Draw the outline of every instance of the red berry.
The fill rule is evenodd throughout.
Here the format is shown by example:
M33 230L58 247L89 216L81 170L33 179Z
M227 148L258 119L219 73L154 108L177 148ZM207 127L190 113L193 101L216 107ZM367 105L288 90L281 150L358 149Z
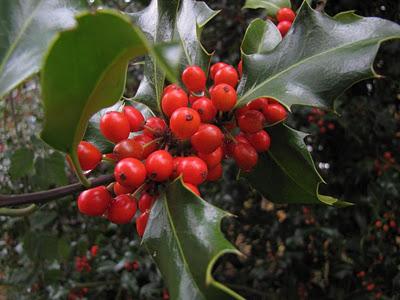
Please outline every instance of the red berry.
M191 94L189 96L189 104L192 106L194 103L195 102L199 99L200 99L204 96L199 96Z
M130 130L131 132L135 132L143 130L143 126L145 122L145 121L144 117L140 111L135 108L131 106L126 106L122 109L129 122L130 126Z
M237 143L234 147L233 153L233 157L237 164L242 170L246 171L250 171L257 163L258 159L258 155L254 147L249 144L243 143Z
M147 119L145 124L145 128L143 131L143 133L147 135L152 137L155 136L162 136L166 130L167 128L167 126L164 120L160 118L156 117L151 117Z
M81 141L78 146L77 150L78 158L81 168L85 171L94 169L101 161L102 159L102 155L98 148L94 146L94 145L90 143L85 141Z
M129 194L133 192L134 190L134 188L125 187L120 184L121 183L116 182L113 187L113 188L115 195Z
M199 113L193 109L189 108L178 108L172 115L170 119L170 128L172 132L177 138L182 139L187 139L191 137L198 129L201 121Z
M383 224L381 220L377 220L375 223L375 227L379 229L380 228L384 225Z
M240 132L236 137L235 135L235 139L236 143L243 143L251 145L248 139L247 140L247 136L242 132Z
M146 169L143 163L137 159L133 158L125 158L116 164L114 171L114 175L117 182L126 187L136 188L143 184L146 178L147 172L146 174Z
M287 34L290 29L292 25L292 22L286 21L282 21L278 23L277 27L280 32L283 38L286 34Z
M149 211L144 211L136 220L136 228L139 236L142 237L144 234L149 217Z
M196 66L189 66L183 71L182 76L182 81L189 91L198 92L204 91L206 87L206 80L207 80L206 76L204 72L200 67Z
M389 224L391 228L396 228L397 226L396 222L393 220L391 220Z
M243 73L243 62L241 59L240 61L237 68L238 70L239 76L242 77Z
M265 115L268 108L268 104L269 104L268 98L258 98L248 103L248 105L247 105L250 110L255 110L259 111Z
M230 111L233 109L236 104L237 98L237 94L233 87L227 84L223 83L217 85L210 91L211 99L214 105L218 110L225 111Z
M97 256L97 255L99 248L97 245L93 245L90 249L91 256L93 257Z
M158 150L149 155L149 156L146 160L145 164L147 172L149 178L155 181L160 182L167 180L171 175L173 171L173 159L170 153L164 150Z
M242 106L241 108L236 109L235 114L236 119L237 119L242 115L248 111L250 110L248 105L244 105L246 106Z
M220 129L217 126L209 124L202 124L199 129L196 133L192 135L191 139L191 143L195 150L201 153L209 154L216 150L216 149L222 145L224 136Z
M213 168L221 162L223 158L224 153L222 147L218 147L215 151L209 154L199 153L198 152L198 157L204 161L207 165L209 169L212 168Z
M164 94L161 101L162 110L166 116L170 117L175 110L181 107L187 107L188 105L188 97L186 93L181 89L173 89Z
M97 186L99 187L92 188L85 191L80 194L77 200L79 211L83 214L90 216L99 216L103 215L110 203L112 198L108 190L103 186Z
M229 85L235 88L238 82L239 78L238 74L235 68L234 67L229 65L225 67L218 70L215 75L214 80L215 85L218 85L224 83Z
M113 153L117 159L118 160L120 160L126 158L134 158L141 159L143 156L143 145L139 143L139 142L132 139L127 139L118 143L114 148Z
M385 160L391 160L392 156L392 153L389 151L385 151L383 157L384 155Z
M260 112L256 110L250 110L239 116L239 117L237 121L240 128L243 132L248 133L255 133L259 131L264 127L265 119L264 115Z
M278 21L279 22L286 21L293 22L296 16L295 12L292 9L288 8L282 8L277 12L276 17Z
M375 284L373 283L369 283L366 288L367 291L373 291L375 288Z
M130 124L127 117L123 113L114 111L112 112L108 112L104 115L102 117L100 121L100 130L103 135L109 140L115 143L117 143L122 140L127 139L130 133Z
M170 177L170 179L177 179L175 178L179 177L178 168L180 163L184 157L174 157L173 160L173 171Z
M176 84L170 84L164 88L163 91L162 96L163 96L167 93L174 90L183 90Z
M223 169L222 164L217 164L214 168L210 169L209 168L207 179L207 181L217 181L222 178L223 173Z
M141 158L141 160L146 159L150 154L158 149L158 143L154 141L153 137L143 134L141 135L136 136L131 139L137 142L142 145L143 149L143 154Z
M146 210L150 210L153 204L156 199L156 197L151 195L150 194L145 192L146 193L142 193L138 203L139 209L141 212L145 212Z
M184 186L189 189L189 190L195 194L200 197L201 195L199 190L195 185L188 183L184 183Z
M267 123L272 124L274 124L283 121L287 118L287 112L285 108L279 103L271 103L273 104L269 104L267 110L265 114L265 116Z
M204 161L197 157L191 156L193 157L186 157L182 159L179 163L178 168L178 174L182 175L183 181L186 183L190 183L196 185L203 183L206 179L208 174L208 170L207 165Z
M227 64L222 62L218 62L218 63L213 64L210 69L210 77L213 81L214 80L215 74L221 69L227 66L230 66Z
M263 152L268 151L270 147L271 141L269 134L264 130L262 130L256 133L250 134L246 136L251 145L255 148L257 152Z
M192 108L198 112L203 123L210 123L215 117L217 113L217 110L211 100L205 97L202 97L197 100L193 103Z
M366 274L365 271L361 271L357 273L357 277L361 278L365 277Z
M137 209L136 201L127 195L120 195L113 199L109 207L107 216L110 221L116 224L126 224L130 222L136 213Z

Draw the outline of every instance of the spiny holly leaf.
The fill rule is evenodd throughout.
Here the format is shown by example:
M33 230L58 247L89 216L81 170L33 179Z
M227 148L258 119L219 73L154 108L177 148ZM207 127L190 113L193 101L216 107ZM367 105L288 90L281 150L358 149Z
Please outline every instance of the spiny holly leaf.
M268 129L272 141L270 150L262 154L255 169L245 176L248 180L250 184L269 200L278 203L286 203L323 204L332 205L341 207L351 205L351 204L328 196L320 195L318 191L320 184L325 182L317 171L315 167L311 156L304 141L306 134L290 128L285 125L279 124Z
M143 243L156 262L167 284L172 299L244 299L212 278L213 267L218 258L224 254L229 253L241 254L224 238L220 228L221 219L230 215L201 199L184 187L180 180L175 180L169 187L165 194L153 206L143 239Z
M126 71L129 59L146 54L149 48L143 34L136 28L130 24L129 19L116 12L109 10L102 10L95 13L85 13L76 18L78 23L76 28L60 34L50 49L43 68L42 79L42 92L45 111L45 122L42 137L48 144L57 149L70 155L81 180L86 181L82 175L76 153L76 149L85 132L88 120L96 112L103 108L110 106L119 100L123 93L126 76Z
M269 20L265 21L260 19L255 19L257 20L252 21L248 27L244 36L241 47L242 51L248 55L253 54L258 54L267 53L271 51L282 41L282 37L279 31L275 25Z
M262 8L266 9L268 15L274 17L280 8L287 7L291 8L291 4L290 0L246 0L245 4L243 8L255 9Z
M50 41L58 31L74 26L76 24L74 15L78 8L76 1L62 0L2 0L0 11L0 97L14 88L20 83L27 78L38 71L44 54Z
M264 54L249 54L243 49L243 63L244 75L240 83L238 106L241 106L254 99L264 96L277 99L288 108L295 104L313 106L324 108L332 108L333 100L343 93L343 91L358 81L372 77L377 76L371 67L381 42L400 37L400 26L392 22L376 18L363 18L350 13L346 13L333 18L312 9L307 2L304 2L290 31L280 44L272 52Z
M200 35L202 29L218 12L212 10L203 2L199 2L192 0L174 0L170 1L158 0L152 0L149 6L141 12L130 14L132 21L141 28L148 38L154 43L166 43L177 42L170 47L165 47L170 53L164 53L163 57L167 56L171 57L171 53L177 63L180 72L188 65L196 64L202 67L204 71L208 70L210 59L210 55L202 46L200 42ZM165 75L156 62L153 57L147 57L144 70L144 77L134 98L136 100L145 104L155 111L161 112L160 105L161 96L165 80Z

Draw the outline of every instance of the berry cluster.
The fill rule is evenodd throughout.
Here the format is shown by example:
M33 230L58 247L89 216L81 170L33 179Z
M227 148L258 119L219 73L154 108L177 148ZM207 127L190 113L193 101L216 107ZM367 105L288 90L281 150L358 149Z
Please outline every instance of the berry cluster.
M198 186L206 181L217 181L223 176L222 160L232 158L243 172L249 172L256 166L259 154L269 150L271 142L270 136L264 128L283 121L287 116L287 110L275 100L267 98L259 98L236 110L237 100L236 87L242 72L223 62L219 62L210 67L210 80L214 84L206 90L207 76L199 66L189 66L182 72L182 79L185 89L175 84L170 84L164 89L161 101L162 117L150 117L145 119L140 111L131 106L126 106L120 111L112 111L105 114L100 120L100 130L104 137L113 142L115 146L112 154L107 154L107 159L115 161L114 175L116 182L107 187L101 186L84 191L78 198L78 209L84 214L91 216L99 216L106 215L111 222L118 224L129 223L134 218L138 206L141 213L136 220L138 235L143 235L152 205L166 183L181 176L186 187L200 197ZM83 141L78 146L78 156L82 169L87 171L96 167L102 159L102 155L98 149L90 143Z
M279 9L275 17L277 22L277 27L283 37L287 34L291 27L296 17L296 13L291 9L286 7L284 8Z

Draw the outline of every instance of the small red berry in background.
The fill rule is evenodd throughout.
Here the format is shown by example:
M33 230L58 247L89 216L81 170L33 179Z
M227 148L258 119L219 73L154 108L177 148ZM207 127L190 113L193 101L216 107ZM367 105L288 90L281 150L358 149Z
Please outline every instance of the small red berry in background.
M199 189L198 190L197 186L194 185L189 183L184 183L185 187L189 189L189 190L195 194L200 197L201 195Z
M94 169L101 161L102 159L102 155L98 148L94 146L94 145L90 143L85 141L81 141L78 146L77 150L78 158L81 168L85 171Z
M292 9L288 8L282 8L280 9L279 9L276 15L278 22L286 21L293 22L295 19L296 15L294 11Z
M132 158L141 159L143 156L144 148L143 150L143 145L133 139L125 139L116 144L113 150L114 157L118 160L121 160L125 158Z
M200 158L207 164L208 168L212 168L219 164L222 161L224 154L222 147L218 147L214 152L207 154L202 153L198 153L198 157Z
M99 246L95 245L94 245L90 248L90 252L92 257L96 257L99 250Z
M145 159L153 152L158 149L158 144L154 139L153 137L145 134L141 134L143 135L138 135L132 138L134 139L131 139L137 142L142 145L143 149L143 154L141 158L141 159Z
M134 188L125 187L120 184L121 183L116 182L113 187L114 194L118 196L119 195L125 194L129 194L133 192L134 190Z
M80 194L77 200L79 211L83 214L90 216L99 216L103 215L111 202L112 198L108 190L103 186L97 186L99 187L92 188L85 191Z
M227 64L222 62L218 62L218 63L213 64L210 69L210 77L213 81L214 80L215 74L221 69L227 66L230 66Z
M369 283L366 288L366 290L370 292L374 290L375 288L375 284L373 283Z
M151 117L147 119L147 120L144 127L143 133L151 137L157 137L163 135L167 128L167 126L166 122L162 119L158 117Z
M394 220L390 220L389 225L390 227L394 229L397 228L397 224Z
M144 234L149 217L149 212L148 210L144 212L140 214L140 215L136 220L136 226L137 232L140 237L142 237Z
M104 115L102 117L100 121L100 130L103 135L109 140L115 143L117 143L122 140L127 139L130 133L130 124L127 117L121 112L114 111L112 112L108 112Z
M233 87L234 89L237 85L239 80L239 76L238 73L234 67L229 65L219 69L216 73L214 77L214 84L216 85L223 84L227 84Z
M248 133L255 133L263 129L265 123L265 119L264 115L260 112L256 110L249 110L240 116L237 121L240 128L243 132Z
M161 102L162 110L167 117L171 117L172 113L179 108L188 106L188 97L186 93L181 89L174 89L165 93L161 100Z
M173 158L169 152L164 150L159 150L150 154L146 160L145 165L147 172L148 177L152 180L159 182L166 181L171 175L173 171Z
M217 126L210 124L203 124L196 133L192 135L191 139L191 143L194 149L200 153L209 154L215 151L218 147L222 146L224 136L221 130Z
M257 152L264 152L269 150L271 144L271 140L269 135L265 130L261 130L255 133L246 135L247 139Z
M240 61L237 68L239 75L239 77L242 77L243 73L243 62L241 59Z
M128 120L130 125L130 130L131 132L135 132L143 130L143 126L145 122L145 121L144 117L140 111L135 108L131 106L126 106L123 108L123 112Z
M224 111L222 112L227 112L232 110L236 104L237 100L237 94L233 87L227 84L223 83L217 85L210 91L211 99L215 107L219 110Z
M247 108L250 110L256 110L260 112L265 115L267 111L269 103L269 102L268 98L258 98L248 103Z
M123 186L132 188L136 188L143 184L146 178L147 174L146 169L143 163L139 160L132 158L125 158L116 164L114 171L115 180Z
M170 128L172 132L177 138L182 139L187 139L191 137L199 128L201 120L199 113L195 109L187 108L180 108L175 111L172 115L170 121Z
M365 277L366 274L365 271L361 271L357 273L357 277L361 278Z
M170 298L169 294L167 289L163 289L163 300L169 300Z
M140 197L138 203L139 210L142 212L145 212L146 210L150 210L153 204L156 199L156 197L151 195L148 193L144 192Z
M108 209L107 217L112 223L119 224L126 224L130 222L133 218L137 210L137 206L135 200L129 196L125 194L126 195L120 195L111 201L110 205Z
M217 110L211 100L205 97L203 97L198 99L193 103L192 108L198 112L203 123L209 123L215 118L217 114Z
M217 181L222 178L223 173L223 169L222 164L218 163L220 164L218 164L212 168L208 170L208 173L207 180L211 182L216 181Z
M208 169L207 165L204 161L199 158L195 156L186 157L181 160L178 166L178 174L182 175L183 180L185 183L189 183L197 186L198 185L204 182L207 178L208 173Z
M279 103L270 103L264 115L266 119L267 123L272 124L278 123L284 121L287 117L287 112L284 106Z
M189 66L183 71L182 76L182 81L188 90L196 93L204 91L206 87L206 83L207 79L205 74L203 70L200 67L196 66Z
M277 27L280 32L282 36L282 37L286 36L286 35L289 31L292 25L292 22L286 21L282 21L278 23Z
M382 228L383 224L381 220L377 220L375 223L375 227L379 229Z
M233 153L233 157L237 164L242 170L247 172L251 170L257 163L258 159L258 155L256 149L255 151L254 147L249 144L243 143L237 143L234 147Z

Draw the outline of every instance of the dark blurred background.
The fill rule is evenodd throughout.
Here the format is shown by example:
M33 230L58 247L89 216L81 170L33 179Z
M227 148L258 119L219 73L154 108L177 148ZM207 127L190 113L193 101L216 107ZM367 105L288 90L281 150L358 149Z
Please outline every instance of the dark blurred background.
M340 209L318 206L276 205L262 198L242 183L235 180L235 173L228 168L223 181L202 188L207 200L237 215L236 219L224 220L223 228L226 235L247 257L225 256L216 267L216 277L248 299L400 299L400 230L398 226L400 209L399 147L400 135L400 42L384 43L374 66L382 78L359 83L345 93L335 102L336 114L298 107L290 121L293 126L310 134L306 141L321 173L330 185L323 187L325 192L356 204L352 208ZM67 198L44 206L34 214L26 218L13 219L0 217L0 299L168 299L168 293L152 260L140 249L134 227L130 225L116 226L100 219L85 218L78 214L72 198ZM0 193L20 193L45 189L65 184L74 179L66 170L64 158L48 149L37 136L41 126L42 114L36 77L0 103L1 122L0 131ZM214 9L222 9L221 13L209 23L202 35L205 48L216 51L213 60L238 64L241 38L249 22L256 17L266 18L263 10L241 10L245 1L233 0L205 1ZM346 10L354 10L362 16L380 17L400 23L400 2L396 0L329 0L325 11L330 15ZM107 0L104 5L122 9L141 9L149 1ZM126 96L133 93L140 78L140 70L133 65L130 69ZM294 1L295 8L302 1Z

